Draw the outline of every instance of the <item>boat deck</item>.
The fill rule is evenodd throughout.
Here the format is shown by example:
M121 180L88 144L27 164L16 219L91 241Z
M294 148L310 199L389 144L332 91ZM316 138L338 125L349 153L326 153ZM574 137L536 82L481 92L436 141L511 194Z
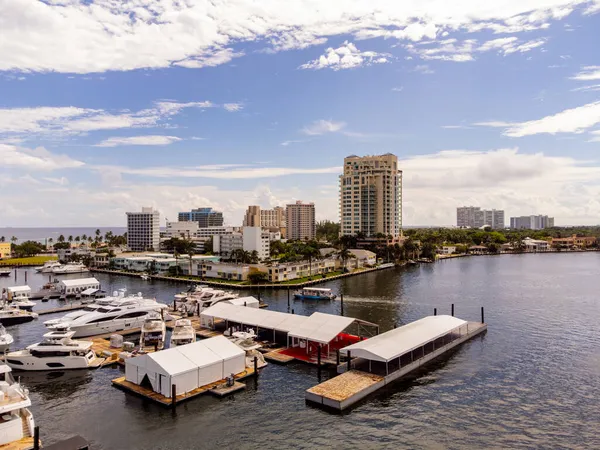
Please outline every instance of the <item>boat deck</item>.
M11 443L0 445L0 450L29 450L34 448L34 441L33 437L25 437L17 441Z
M375 385L384 381L384 377L356 370L351 370L324 382L307 390L307 393L340 402L347 400L357 393L368 389Z
M152 390L127 381L124 376L112 380L113 386L123 390L153 401L164 406L172 406L173 403L171 398L162 395ZM176 396L175 404L191 399L217 388L227 381L223 379L213 383L197 388L187 393ZM250 367L243 371L233 376L237 380L241 380L254 375L254 369Z
M280 364L287 364L295 359L293 356L285 355L287 354L282 353L286 348L281 348L268 352L263 355L266 360L274 362Z
M82 309L88 305L85 304L78 304L74 305L69 305L61 307L54 308L42 310L34 310L33 312L37 313L39 315L44 315L58 313L63 312L67 312Z

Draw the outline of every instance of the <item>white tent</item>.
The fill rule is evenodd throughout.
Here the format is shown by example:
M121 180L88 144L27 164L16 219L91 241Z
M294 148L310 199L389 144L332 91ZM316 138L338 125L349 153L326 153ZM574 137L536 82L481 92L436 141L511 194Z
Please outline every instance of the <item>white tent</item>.
M126 359L126 381L141 385L146 375L153 390L167 397L171 397L171 386L176 384L176 393L179 395L214 382L221 380L232 373L237 374L245 370L245 351L221 335L216 337L169 349L132 358Z
M468 323L466 321L447 315L440 315L436 316L429 316L411 323L363 341L350 345L340 350L343 355L350 351L352 356L376 361L387 362L422 346L427 343L445 335Z
M226 303L238 306L244 306L254 308L259 308L259 300L251 296L247 296L249 297L242 297L229 300L226 300L225 303Z
M287 333L294 327L308 319L306 316L295 315L279 312L233 305L221 302L201 312L201 325L205 327L210 327L214 319L222 319L241 324L272 330L279 331Z
M338 334L342 332L356 320L355 318L334 315L315 312L303 322L292 328L289 332L289 337L294 337L324 344L330 343Z

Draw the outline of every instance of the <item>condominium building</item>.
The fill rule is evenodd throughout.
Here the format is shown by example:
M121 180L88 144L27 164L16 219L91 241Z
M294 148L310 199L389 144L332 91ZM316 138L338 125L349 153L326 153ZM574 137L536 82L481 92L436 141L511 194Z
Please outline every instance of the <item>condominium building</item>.
M270 235L269 231L265 231L260 227L244 227L242 232L243 236L243 250L250 252L256 251L260 259L268 258L270 254Z
M515 229L524 229L539 230L554 227L554 218L546 215L532 215L528 216L510 217L510 228Z
M267 228L281 228L286 226L286 209L282 207L275 207L272 209L261 209L260 214L261 226Z
M213 253L223 256L230 256L232 252L236 250L243 249L243 234L240 232L234 232L236 233L221 235L215 235L213 238Z
M505 226L505 217L504 210L499 210L493 209L491 210L483 210L483 217L484 225L487 225L494 229L503 229Z
M244 218L243 225L245 227L261 227L261 210L260 206L256 205L252 205L247 208Z
M131 251L135 251L158 250L160 239L160 212L150 207L143 207L141 212L127 212L127 245Z
M314 239L316 236L316 232L315 209L314 203L304 203L301 201L296 201L296 203L287 205L286 210L286 235L287 239L294 240Z
M223 213L212 209L213 208L206 207L202 208L193 209L189 212L178 212L178 220L182 222L189 221L198 222L199 227L202 228L218 226L223 226Z
M344 159L343 175L340 176L340 201L341 235L355 235L362 232L365 236L373 236L380 233L389 236L396 237L402 234L402 172L398 167L398 157L390 153L382 155L361 157L353 155Z
M457 227L466 228L480 228L485 224L484 219L484 213L480 207L466 206L462 207L457 207Z

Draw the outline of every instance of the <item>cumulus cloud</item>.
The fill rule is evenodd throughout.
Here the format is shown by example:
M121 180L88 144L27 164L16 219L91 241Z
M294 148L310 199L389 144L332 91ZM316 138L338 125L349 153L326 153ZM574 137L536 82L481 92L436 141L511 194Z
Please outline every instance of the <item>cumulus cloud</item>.
M600 122L600 102L594 102L576 108L568 109L553 115L544 117L540 119L518 123L498 122L479 122L474 125L497 127L505 128L503 135L514 137L520 137L539 134L576 133L581 133L594 126Z
M309 135L321 135L327 133L340 131L346 126L346 122L338 122L330 120L318 120L309 125L305 126L302 130L303 133Z
M335 49L331 47L327 49L325 54L314 60L300 66L301 69L311 69L316 70L328 68L334 70L349 69L367 66L374 64L380 64L389 62L391 55L387 53L379 53L372 51L359 51L353 43L346 41L341 46Z
M427 65L418 65L414 67L413 71L416 72L424 74L433 74L436 72Z
M225 103L223 106L223 108L229 112L237 112L242 110L243 109L243 105L240 103Z
M592 137L588 142L600 142L600 130L599 130L589 133L593 136Z
M112 147L133 145L142 146L158 146L167 145L181 140L181 138L173 136L157 135L148 135L144 136L118 137L111 137L95 145L97 147Z
M52 153L43 147L38 147L33 149L11 145L0 144L0 160L3 166L24 169L32 171L50 171L66 169L77 168L84 166L83 162L73 159L66 155L60 155Z
M583 66L581 71L572 77L570 78L572 79L581 81L585 81L600 80L600 66Z

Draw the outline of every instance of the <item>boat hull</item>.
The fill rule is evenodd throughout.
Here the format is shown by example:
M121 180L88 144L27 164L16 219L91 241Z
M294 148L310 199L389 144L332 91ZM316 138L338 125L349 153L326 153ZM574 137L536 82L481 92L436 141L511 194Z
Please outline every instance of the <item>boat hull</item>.
M6 364L15 370L22 371L51 371L85 369L89 368L91 362L95 361L96 357L90 358L82 356L43 357L45 358L36 357L26 354L21 355L8 353L5 358Z
M9 277L11 274L11 272L9 271L7 272L0 272L0 277Z
M110 321L80 325L72 325L70 330L75 331L74 337L86 337L109 333L118 332L137 328L141 328L145 321L145 316L133 319L118 319Z
M335 296L330 297L326 296L307 295L301 294L294 294L294 298L298 299L309 300L331 300L335 299Z
M0 324L7 326L15 325L29 322L34 320L34 316L24 315L23 316L19 316L5 317L4 318L0 317Z

